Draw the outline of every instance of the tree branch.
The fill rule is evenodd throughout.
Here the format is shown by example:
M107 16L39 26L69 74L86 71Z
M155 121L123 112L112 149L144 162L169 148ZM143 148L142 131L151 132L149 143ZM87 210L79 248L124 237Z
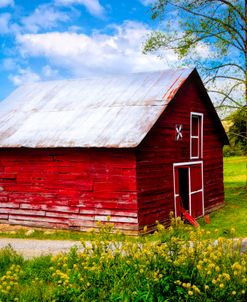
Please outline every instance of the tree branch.
M237 64L233 63L225 63L227 64L223 64L213 67L210 68L204 67L205 70L210 71L216 70L222 68L229 67L227 66L231 67L235 67L239 69L244 73L245 73L245 71L243 67Z
M244 135L230 131L228 133L232 134L239 137L244 138L246 141L247 139L247 137Z
M211 90L211 92L220 94L224 96L223 100L221 101L220 105L224 105L223 104L227 98L228 99L231 100L231 101L240 107L241 107L241 104L233 99L230 95L235 88L240 85L242 84L240 83L236 83L236 84L232 86L228 92L226 92L218 90Z
M246 22L244 14L242 14L242 13L239 9L230 2L226 0L217 0L222 3L223 3L228 6L230 7L235 11L236 11L244 23Z
M205 84L209 84L207 83L215 81L218 77L219 78L226 79L235 80L240 82L244 84L245 82L245 80L235 77L231 76L216 75L206 81Z
M227 99L228 99L237 106L235 107L235 106L231 108L239 108L242 107L242 104L241 104L235 100L226 93L222 92L224 91L212 90L207 90L210 94L210 92L212 93L216 93L224 96L224 98L220 103L218 106L215 107L219 108L222 107L224 103L226 100ZM226 106L230 107L229 105Z
M202 35L199 36L198 34L198 39L197 39L192 43L196 43L200 41L201 40L207 39L210 38L215 37L220 40L240 50L240 51L244 51L244 48L242 48L242 45L239 46L233 43L233 42L223 38L222 34L226 33L226 31L218 32L202 36L206 33L203 31L196 30L198 31L196 32Z
M176 4L172 3L169 1L168 1L170 4L171 5L188 13L192 15L204 18L208 20L210 20L219 24L232 36L232 34L230 33L234 32L236 36L238 36L242 42L241 44L237 38L235 39L238 43L240 45L245 44L245 40L240 33L240 32L230 25L224 22L217 18L211 17L206 15L186 8L186 7Z

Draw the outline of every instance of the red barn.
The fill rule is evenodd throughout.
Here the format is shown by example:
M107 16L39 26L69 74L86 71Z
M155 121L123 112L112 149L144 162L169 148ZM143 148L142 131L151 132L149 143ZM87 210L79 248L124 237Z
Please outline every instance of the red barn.
M105 221L109 215L115 226L127 232L138 233L145 225L154 226L156 219L164 223L172 210L178 215L180 201L193 217L198 217L223 205L224 201L222 148L228 141L220 121L196 70L183 69L179 70L104 77L91 79L65 80L28 84L19 88L0 104L0 220L6 223L42 227L70 228L83 230L96 226L96 221Z

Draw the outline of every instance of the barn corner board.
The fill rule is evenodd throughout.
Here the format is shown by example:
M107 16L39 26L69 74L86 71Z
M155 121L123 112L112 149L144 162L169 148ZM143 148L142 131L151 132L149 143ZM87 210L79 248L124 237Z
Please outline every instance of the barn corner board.
M7 223L31 226L86 230L96 226L96 221L106 221L109 215L116 228L128 233L137 234L145 225L153 226L156 220L166 222L171 211L180 216L180 204L194 217L198 217L224 204L222 148L228 141L220 121L198 74L194 68L125 75L33 83L22 86L17 89L0 104L0 221Z

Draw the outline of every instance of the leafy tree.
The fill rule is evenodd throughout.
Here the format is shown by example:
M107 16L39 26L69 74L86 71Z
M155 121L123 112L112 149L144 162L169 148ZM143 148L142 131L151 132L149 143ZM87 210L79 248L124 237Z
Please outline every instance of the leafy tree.
M243 105L243 107L235 111L229 116L224 120L230 122L227 132L229 140L231 145L234 149L238 149L244 152L245 153L247 153L247 146L246 131L247 111L247 107Z
M156 52L162 55L162 50L174 50L182 60L182 62L188 64L193 60L193 66L197 61L197 66L203 78L205 84L209 92L214 95L216 108L220 113L240 108L247 103L247 73L246 69L247 55L247 46L246 42L247 32L246 24L247 16L246 0L156 0L151 9L153 19L160 19L161 29L150 34L144 48L144 52ZM210 50L210 56L198 62L194 55L195 50L199 51L202 46L207 46Z

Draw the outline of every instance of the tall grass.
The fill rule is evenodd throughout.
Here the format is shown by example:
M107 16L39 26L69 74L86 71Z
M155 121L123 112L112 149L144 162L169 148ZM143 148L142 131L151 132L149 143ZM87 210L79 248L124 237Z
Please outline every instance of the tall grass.
M241 251L241 241L219 237L217 242L206 238L207 234L201 229L194 230L186 225L179 219L172 219L172 226L167 230L161 225L157 224L157 232L153 234L154 240L144 237L140 238L139 242L131 242L122 235L111 235L111 224L101 225L101 232L90 245L82 243L84 251L80 252L74 248L68 253L51 257L47 256L25 261L11 249L4 250L5 260L1 260L5 269L1 270L0 301L123 301L175 301L231 301L247 301L246 287L247 283L247 255ZM121 236L121 240L114 240L114 236ZM233 238L235 229L231 229Z

